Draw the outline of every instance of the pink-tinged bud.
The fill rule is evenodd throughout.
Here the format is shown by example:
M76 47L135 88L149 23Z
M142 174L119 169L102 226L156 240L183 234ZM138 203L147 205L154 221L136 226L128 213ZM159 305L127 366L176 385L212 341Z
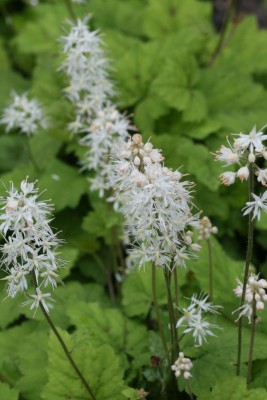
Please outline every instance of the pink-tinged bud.
M120 153L120 157L123 158L130 158L131 156L131 151L129 150L124 150Z
M184 371L184 378L187 379L191 378L192 376L190 372L186 371L185 373Z
M267 288L267 281L264 279L260 279L258 282L258 286L265 289Z
M250 153L248 159L248 160L250 163L254 163L256 159L255 154L254 153Z
M218 228L215 226L211 228L211 233L216 234L218 233Z
M229 172L222 173L220 176L220 179L223 184L227 186L228 186L232 185L235 181L236 173L232 172L229 171Z
M191 245L192 244L192 240L191 236L187 235L185 237L185 241L187 245Z
M192 250L195 251L200 251L201 250L201 246L200 245L196 243L192 243L191 246Z
M142 136L139 134L134 134L132 138L133 142L137 145L141 143L142 141Z
M262 153L263 158L266 160L267 160L267 152L265 149Z
M246 180L248 179L249 175L249 170L247 166L243 166L245 167L242 167L238 170L236 174L237 176L241 181Z
M140 158L137 156L135 156L134 161L134 165L136 166L140 166L141 162Z
M265 302L267 302L267 294L266 294L262 296L262 300Z
M264 303L261 301L257 301L256 303L256 307L258 311L263 311L264 307Z

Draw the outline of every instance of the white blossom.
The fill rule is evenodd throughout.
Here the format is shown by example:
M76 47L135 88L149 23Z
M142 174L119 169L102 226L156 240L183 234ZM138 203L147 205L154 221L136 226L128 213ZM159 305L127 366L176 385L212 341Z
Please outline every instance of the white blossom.
M29 136L37 133L39 128L46 128L47 126L46 120L44 119L43 112L39 103L36 99L29 100L26 93L19 95L14 91L12 94L12 100L9 106L5 108L2 116L0 120L0 124L6 125L6 132L10 132L12 130L18 129L20 132Z
M253 214L252 219L258 218L256 219L260 220L262 209L266 214L267 212L267 206L266 202L267 198L267 191L265 191L262 195L258 196L253 193L251 194L254 200L255 201L252 201L246 202L246 206L244 207L242 211L244 216L252 212Z
M214 305L210 302L208 302L208 297L203 294L198 298L196 294L191 297L191 304L186 308L182 309L183 316L177 321L176 328L182 327L186 329L182 330L184 334L191 333L197 347L202 346L203 342L207 342L207 336L216 336L212 331L212 329L220 329L220 327L214 324L209 323L203 316L207 313L212 313L219 314L218 310L221 306Z
M27 179L21 182L20 190L16 189L12 182L9 190L7 190L7 196L1 197L0 231L5 239L5 243L1 247L2 254L1 265L7 275L4 279L7 283L7 292L9 297L15 297L18 292L26 294L32 299L24 304L31 304L31 309L36 308L42 303L47 312L49 305L45 300L51 300L51 294L41 292L42 287L51 287L53 290L61 280L59 279L58 270L64 263L58 258L57 248L61 242L51 228L49 224L51 220L51 214L52 206L46 201L38 201L39 193L34 183L29 183ZM30 293L32 277L36 284L35 293Z
M191 378L192 376L190 372L193 366L193 364L190 358L185 357L183 352L179 352L179 356L177 360L175 361L174 365L171 366L171 369L174 371L175 375L178 379L182 374L184 378L187 379Z
M245 292L245 299L246 303L235 311L233 312L239 312L238 321L242 316L246 316L250 324L253 312L253 303L255 300L256 309L261 312L264 308L264 303L267 302L267 295L265 289L267 289L267 281L264 279L259 279L259 275L250 274L246 287ZM237 278L238 285L233 291L236 296L240 298L242 297L243 285L241 281Z

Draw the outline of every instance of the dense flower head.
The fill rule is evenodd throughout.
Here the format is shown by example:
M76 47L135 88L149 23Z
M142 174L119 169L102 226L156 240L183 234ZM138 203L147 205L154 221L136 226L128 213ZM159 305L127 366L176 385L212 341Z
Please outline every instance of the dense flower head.
M40 303L48 310L49 304L48 302L52 300L50 293L43 293L43 289L49 287L53 289L57 286L59 280L58 270L62 263L58 258L57 250L61 241L57 237L50 226L52 208L48 201L37 200L40 195L35 183L29 183L27 179L21 182L20 190L16 189L12 182L9 190L7 190L7 195L0 198L1 207L0 224L0 230L5 240L5 244L1 246L2 255L1 262L1 266L8 275L3 279L7 281L7 290L8 296L14 298L19 291L31 297L25 304L31 304L31 309L37 309ZM32 277L36 283L35 293L29 293Z
M236 172L230 171L225 172L220 175L220 179L224 185L228 186L233 184L238 177L241 181L249 179L249 165L253 163L253 173L258 177L258 181L263 185L267 185L267 176L266 169L261 170L257 164L257 160L261 158L266 159L267 154L264 142L267 138L263 133L265 126L259 131L256 130L256 126L255 125L248 134L238 133L240 134L233 134L234 138L232 145L227 138L229 147L222 145L220 150L215 153L215 160L225 163L226 166L238 164L238 169Z
M6 125L6 132L17 129L22 133L30 136L36 133L40 127L45 129L47 126L46 120L44 119L43 112L39 103L36 99L29 99L26 93L19 95L14 91L12 94L12 100L10 104L5 108L2 116L0 120L0 124Z
M199 250L200 246L193 242L193 236L192 227L198 226L198 215L193 215L192 210L194 206L191 195L193 184L187 181L182 181L183 175L180 171L174 171L164 166L161 162L164 158L159 150L154 148L151 142L144 143L141 134L135 134L126 142L122 143L114 159L113 172L110 176L110 184L114 189L113 199L120 203L119 208L125 217L126 225L126 234L134 240L134 245L130 252L130 258L141 267L147 262L152 262L159 267L172 269L177 265L185 266L186 260L192 256L192 252Z
M264 279L260 279L259 276L252 273L249 277L248 280L245 291L245 299L246 303L241 307L237 310L239 313L238 319L245 315L248 319L249 323L251 323L251 319L253 314L253 303L255 300L256 309L261 312L264 308L264 303L267 302L267 296L266 292L267 286L267 281ZM233 291L236 296L240 298L242 297L243 285L241 281L238 278L237 281L238 285Z
M174 365L171 366L171 368L175 373L175 375L178 379L178 377L182 376L186 379L188 379L192 377L190 371L193 367L193 364L190 358L185 357L183 352L179 352L179 356L177 360L175 361Z
M199 225L197 228L198 233L199 231L198 241L202 241L204 239L209 240L212 234L216 234L218 233L218 229L216 226L212 226L212 224L210 220L207 216L205 216L199 221Z
M207 301L209 296L202 294L200 296L194 295L191 298L191 304L187 308L183 308L182 312L183 316L179 319L176 325L176 328L183 327L185 328L183 332L184 334L191 333L196 344L196 346L202 346L203 340L207 343L207 336L216 336L211 329L220 329L219 326L209 323L206 319L204 315L208 313L219 314L218 310L222 306L215 305Z

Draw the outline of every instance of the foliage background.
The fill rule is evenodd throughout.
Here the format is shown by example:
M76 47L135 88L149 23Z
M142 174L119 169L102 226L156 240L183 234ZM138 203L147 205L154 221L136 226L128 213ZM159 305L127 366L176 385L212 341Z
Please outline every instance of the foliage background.
M226 142L225 136L231 132L250 131L254 124L259 128L267 123L267 31L259 30L255 16L238 15L227 28L228 43L213 63L213 56L219 37L212 19L212 2L195 0L91 0L84 5L72 5L76 15L82 17L88 13L93 14L92 27L101 31L113 68L111 72L118 93L117 102L121 110L126 110L142 134L163 150L167 166L189 173L192 181L196 182L195 203L219 228L218 241L213 241L215 265L215 300L224 306L223 332L203 349L192 348L192 343L184 341L183 346L195 360L193 390L200 399L220 399L220 393L225 384L220 382L226 379L228 388L240 386L238 398L259 399L266 397L267 379L266 321L259 326L255 356L252 387L257 388L247 393L243 381L234 379L235 342L236 330L231 312L237 306L232 294L236 276L241 273L246 241L246 220L242 218L241 209L246 202L247 190L244 182L228 188L220 186L218 177L222 170L211 154ZM0 179L6 186L11 179L17 184L29 174L31 180L38 179L40 188L45 189L55 205L54 226L63 232L59 235L67 241L61 252L68 263L62 274L66 284L55 292L57 304L51 314L56 324L62 329L77 358L96 391L97 399L136 399L135 389L146 388L153 400L161 390L161 367L153 367L149 357L162 354L151 305L150 270L133 272L120 283L116 282L109 261L121 220L97 194L88 192L87 176L80 172L79 160L83 151L65 127L74 114L71 105L64 97L62 91L66 84L65 78L58 70L61 60L59 37L64 34L69 16L64 0L41 1L35 8L19 0L0 0L0 108L7 105L11 91L28 92L39 99L49 120L49 129L30 139L31 149L40 170L35 171L27 155L25 138L15 133L6 136L3 125L0 129ZM53 337L49 334L41 315L32 320L32 314L19 306L20 302L6 300L1 304L0 321L0 398L7 400L56 400L66 398L82 398L83 392L63 360ZM190 262L188 270L181 272L180 284L182 295L189 296L197 290L207 290L206 268L207 254L204 246L198 261ZM267 278L266 238L267 218L263 218L257 225L254 267ZM165 290L162 277L158 274L159 301L163 308L163 318L167 319ZM117 299L114 303L108 298L107 275L113 277ZM244 346L250 340L248 331ZM215 389L208 394L210 386Z

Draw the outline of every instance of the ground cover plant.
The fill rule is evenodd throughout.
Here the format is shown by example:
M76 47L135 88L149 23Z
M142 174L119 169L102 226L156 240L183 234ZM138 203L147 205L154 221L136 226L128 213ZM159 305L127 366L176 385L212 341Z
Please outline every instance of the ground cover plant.
M0 227L1 235L0 400L51 400L196 399L203 400L236 399L265 399L267 395L267 329L265 304L267 300L266 241L267 219L267 32L258 28L256 17L237 12L238 4L228 1L222 24L215 26L213 2L197 0L54 0L34 1L0 0L0 109Z

